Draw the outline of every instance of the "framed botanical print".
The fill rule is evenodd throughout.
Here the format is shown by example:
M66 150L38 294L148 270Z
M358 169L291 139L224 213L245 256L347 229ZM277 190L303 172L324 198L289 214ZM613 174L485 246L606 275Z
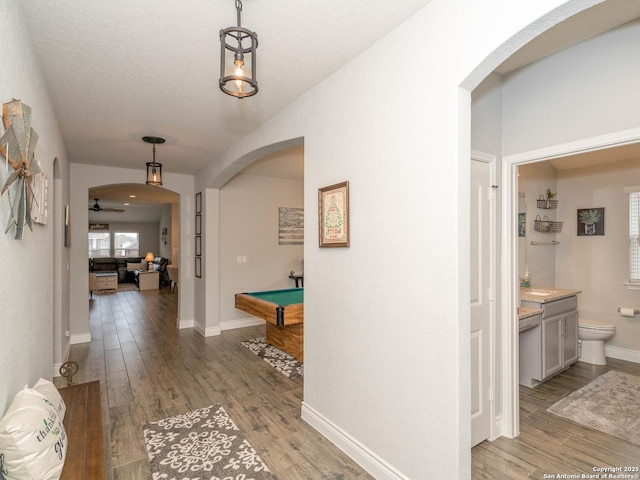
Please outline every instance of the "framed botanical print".
M586 208L577 210L577 236L590 236L605 235L604 231L605 225L604 221L605 215L605 210L602 206L601 208Z

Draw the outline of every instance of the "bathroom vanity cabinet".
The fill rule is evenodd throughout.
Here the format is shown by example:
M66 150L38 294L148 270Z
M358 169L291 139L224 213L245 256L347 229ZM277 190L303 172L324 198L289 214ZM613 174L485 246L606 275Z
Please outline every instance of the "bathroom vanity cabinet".
M577 295L555 300L551 299L544 301L533 301L523 300L522 305L542 310L539 328L528 330L520 334L520 383L530 387L535 386L569 367L578 360L578 322Z

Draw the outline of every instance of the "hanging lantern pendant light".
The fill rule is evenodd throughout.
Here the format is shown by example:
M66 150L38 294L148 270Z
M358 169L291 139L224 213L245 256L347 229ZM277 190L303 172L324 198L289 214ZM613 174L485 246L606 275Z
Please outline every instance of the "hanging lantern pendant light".
M257 34L241 26L241 18L242 4L241 0L236 0L237 20L237 27L230 27L220 31L221 51L220 77L219 82L220 89L226 94L240 98L252 96L259 92L256 77L256 51L258 44Z
M155 160L156 144L161 144L165 142L165 139L159 137L151 136L146 136L141 138L144 142L153 144L153 162L146 162L147 171L147 175L146 184L154 186L162 186L162 164L156 162Z

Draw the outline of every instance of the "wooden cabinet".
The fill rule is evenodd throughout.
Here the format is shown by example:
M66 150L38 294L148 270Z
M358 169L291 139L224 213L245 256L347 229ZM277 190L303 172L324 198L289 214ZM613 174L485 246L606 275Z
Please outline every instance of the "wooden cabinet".
M541 346L542 376L536 380L543 380L550 377L556 373L563 369L562 350L562 332L563 328L562 315L542 320L542 342Z
M539 382L534 380L542 377L541 340L541 313L526 319L535 326L519 333L519 383L530 387Z
M578 343L578 311L576 310L563 315L564 328L563 345L563 359L565 368L578 361L579 354Z
M578 360L578 314L577 310L572 310L564 314L558 315L542 320L542 356L543 366L542 368L543 376L540 380L546 379L565 369Z
M104 290L117 290L118 281L118 277L117 273L113 272L106 272L102 273L89 273L89 288L90 292Z
M531 302L523 302L523 305L542 309L541 328L539 334L532 333L527 336L520 335L520 352L521 374L520 383L529 386L534 386L564 370L578 360L578 323L577 296L562 299L545 303Z

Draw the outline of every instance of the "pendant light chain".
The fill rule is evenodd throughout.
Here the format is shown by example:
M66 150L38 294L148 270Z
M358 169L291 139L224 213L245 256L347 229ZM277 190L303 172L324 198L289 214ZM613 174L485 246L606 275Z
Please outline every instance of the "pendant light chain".
M240 0L236 0L237 18L237 26L240 27L241 27L241 19L242 5L242 1Z

